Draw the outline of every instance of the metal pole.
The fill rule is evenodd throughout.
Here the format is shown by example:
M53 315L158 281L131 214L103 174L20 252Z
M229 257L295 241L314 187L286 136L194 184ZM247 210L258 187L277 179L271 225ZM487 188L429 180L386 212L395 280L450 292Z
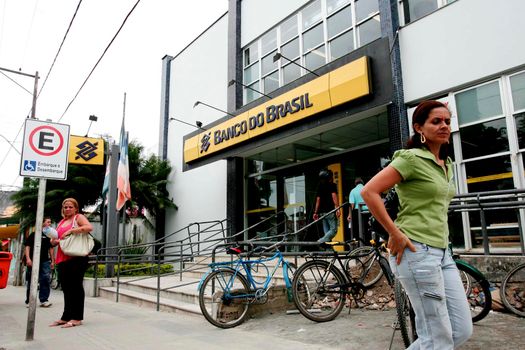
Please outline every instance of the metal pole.
M46 179L42 177L39 181L39 185L37 205L36 221L34 237L34 245L32 261L32 270L30 291L28 317L26 332L26 341L32 341L34 338L34 334L36 310L36 301L40 263L41 240L42 232L43 213L44 209L46 185ZM38 77L38 70L35 75L31 115L31 119L36 119L36 106L38 83L39 75Z
M108 194L107 221L106 241L108 247L116 247L118 244L118 213L116 209L117 180L119 148L116 144L111 145L110 155L111 159L110 164L110 180ZM117 250L111 249L107 250L107 254L111 256L106 260L106 277L114 277L114 256Z
M40 178L39 183L37 210L34 238L34 245L32 261L31 285L30 288L29 307L26 334L26 341L30 341L33 340L35 324L36 304L37 291L39 275L42 228L44 204L45 200L46 182L46 178Z

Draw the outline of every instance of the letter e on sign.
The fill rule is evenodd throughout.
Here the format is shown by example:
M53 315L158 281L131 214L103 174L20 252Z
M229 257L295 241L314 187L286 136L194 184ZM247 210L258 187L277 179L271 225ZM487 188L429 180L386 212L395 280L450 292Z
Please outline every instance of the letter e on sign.
M27 119L25 125L20 172L20 176L40 177L42 178L64 180L67 178L67 172L69 144L69 125L54 123L32 119Z

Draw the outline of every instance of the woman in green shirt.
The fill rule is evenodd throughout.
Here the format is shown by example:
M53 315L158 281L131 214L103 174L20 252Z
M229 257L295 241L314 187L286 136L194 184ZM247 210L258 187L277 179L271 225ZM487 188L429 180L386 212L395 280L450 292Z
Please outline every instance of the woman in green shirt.
M424 101L417 106L412 118L412 125L414 134L409 141L406 149L395 152L392 162L368 182L361 193L371 213L383 226L389 234L390 266L406 291L416 314L416 329L419 338L408 349L453 349L466 341L472 335L472 320L459 273L448 249L448 221L447 212L450 201L455 193L452 164L448 154L451 115L446 105L437 101ZM380 194L395 185L399 197L400 205L397 219L393 222L388 215L381 198Z

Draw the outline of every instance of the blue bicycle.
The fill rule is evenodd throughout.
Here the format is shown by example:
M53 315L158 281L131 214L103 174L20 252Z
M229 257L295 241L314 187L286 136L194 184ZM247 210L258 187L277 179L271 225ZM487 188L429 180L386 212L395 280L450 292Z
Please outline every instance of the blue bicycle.
M245 254L237 247L231 247L227 249L227 253L239 255L237 259L231 262L217 262L209 264L210 272L204 276L199 285L199 304L204 317L213 325L220 328L231 328L243 323L248 314L250 304L262 304L268 301L268 292L272 286L276 271L281 267L289 301L292 301L291 292L293 274L296 268L294 264L284 260L283 255L277 248L281 241L268 247L258 247ZM263 257L264 252L270 252L277 249L271 257ZM277 260L273 268L266 265L271 261ZM252 258L253 254L257 254L258 258Z

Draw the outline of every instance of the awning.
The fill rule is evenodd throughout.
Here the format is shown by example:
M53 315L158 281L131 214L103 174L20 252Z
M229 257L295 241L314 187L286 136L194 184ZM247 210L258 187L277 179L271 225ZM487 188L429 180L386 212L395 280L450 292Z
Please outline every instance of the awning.
M13 225L4 227L0 227L0 239L5 239L9 238L13 239L18 237L19 225L17 224L18 225Z

